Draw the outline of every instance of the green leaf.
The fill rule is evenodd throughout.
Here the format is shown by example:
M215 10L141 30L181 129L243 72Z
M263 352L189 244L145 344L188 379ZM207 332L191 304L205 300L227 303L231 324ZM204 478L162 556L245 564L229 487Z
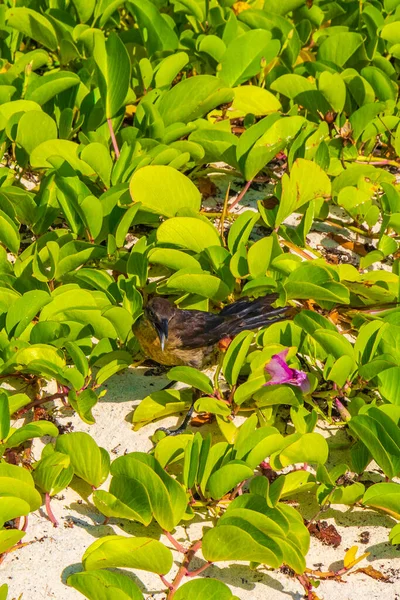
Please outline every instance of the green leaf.
M306 433L285 448L279 455L279 463L284 467L297 463L305 462L323 464L327 461L329 452L328 444L323 436L317 433Z
M226 284L219 278L206 272L199 270L195 272L190 268L186 268L178 271L169 278L165 285L165 289L171 291L183 291L189 293L197 294L205 298L209 298L218 301L222 301L230 294L230 290Z
M199 212L201 204L201 196L199 191L189 178L170 166L158 166L150 165L142 168L135 172L130 183L130 193L134 202L140 202L147 209L167 217L171 217L175 216L177 212L183 208L189 208Z
M189 140L197 143L201 145L205 151L204 162L211 162L224 161L232 166L236 166L236 154L237 138L231 132L217 129L215 128L199 128L190 135Z
M161 89L169 87L178 74L186 65L189 61L189 57L186 52L175 52L175 53L164 58L156 67L154 76L156 88Z
M0 528L3 528L4 524L8 521L10 521L18 517L28 515L30 511L30 507L28 503L21 499L16 497L9 496L0 497Z
M389 535L389 539L392 545L397 545L400 541L400 523L397 523L391 530Z
M6 330L9 336L19 337L28 326L41 309L44 306L51 301L51 297L48 293L41 290L32 290L27 292L16 301L10 308L7 314L6 321Z
M59 452L52 451L43 457L44 452L43 451L41 460L35 463L35 468L33 472L35 483L40 489L52 496L58 493L67 487L72 479L74 474L73 468L70 464L70 460L69 456Z
M100 93L103 102L106 118L112 119L124 104L129 89L131 68L130 58L125 46L116 32L111 32L109 36L106 40L103 34L95 36L93 55L98 71Z
M109 470L110 460L109 454L102 448L100 448L89 434L82 432L74 432L58 437L55 447L57 451L67 454L70 458L72 467L76 475L88 483L96 488L107 478Z
M327 36L324 40L319 48L317 56L318 60L328 63L332 63L340 67L343 67L355 53L363 43L363 38L360 33L350 32L342 32L335 35Z
M143 600L143 595L134 581L129 577L119 573L102 570L92 570L70 575L67 580L67 584L74 588L90 600Z
M25 536L25 532L15 529L5 529L0 531L0 554L2 554L14 546Z
M206 560L214 562L222 560L239 560L252 561L270 565L271 567L276 568L283 562L289 565L298 573L303 572L305 564L304 558L300 549L288 536L289 525L288 521L284 520L287 528L287 534L275 520L257 511L244 508L235 508L231 507L218 522L217 526L207 531L203 538L202 552Z
M6 17L8 26L20 32L53 51L56 51L58 43L55 31L50 21L42 14L35 10L25 7L15 7L7 10Z
M173 249L161 248L153 248L148 254L149 263L159 264L176 271L187 268L196 269L200 269L200 263L193 257L185 252Z
M234 92L229 88L224 86L218 78L210 75L199 75L181 81L165 94L158 103L157 107L166 126L179 122L187 123L203 116L217 106L231 101L234 96Z
M144 44L150 56L158 51L177 50L179 42L176 34L170 26L167 20L164 19L160 13L157 6L148 0L130 0L129 5L139 26L139 30L143 38Z
M152 573L163 574L168 573L172 566L173 562L172 552L164 546L161 542L145 537L127 537L115 535L111 535L104 538L100 538L90 545L82 557L82 562L86 571L93 571L99 568L117 567L138 569L148 571Z
M238 597L234 596L226 584L218 580L210 578L201 578L186 583L179 587L175 595L175 600L238 600Z
M216 229L208 222L192 217L174 217L166 221L159 226L156 236L158 243L188 249L198 253L207 248L213 246L221 246L221 241Z
M72 0L78 14L79 19L81 23L85 23L89 20L93 13L95 9L96 5L96 0Z
M238 484L253 476L253 470L246 463L236 460L238 461L232 461L218 469L212 474L207 483L206 490L213 499L220 499L229 491L233 489Z
M78 393L78 394L72 389L68 396L68 400L74 410L78 413L80 417L85 423L90 424L96 423L92 413L92 408L98 403L98 398L95 392L91 389L86 389ZM96 379L97 383L98 383L97 377Z
M364 495L362 502L365 506L371 506L388 513L396 519L400 519L400 485L395 483L377 483L368 488Z
M0 209L0 241L14 254L18 254L20 243L20 239L18 229L13 220L4 212Z
M151 507L145 487L138 482L129 480L129 491L123 480L117 481L113 479L112 488L120 498L109 492L102 490L96 490L93 494L93 502L98 510L107 517L120 518L128 519L139 522L146 526L149 525L152 519Z
M153 456L138 452L133 452L120 457L112 463L111 472L113 478L110 488L110 492L123 501L125 496L129 498L134 494L130 486L140 484L146 492L154 517L162 528L170 531L175 528L182 518L187 508L187 501L186 494L182 485L165 471Z
M104 145L96 141L85 146L81 154L81 158L92 168L106 187L110 187L110 182L113 165L109 151Z
M256 29L248 31L237 38L231 41L220 61L220 69L217 75L229 86L233 86L238 85L247 81L252 77L260 72L264 65L270 63L272 59L276 57L280 48L280 43L277 39L272 40L272 36L270 32L263 29Z
M178 366L169 370L169 371L166 377L172 381L178 381L194 387L198 389L207 394L213 394L213 387L211 382L209 378L203 373L191 367L183 366Z
M254 336L253 332L244 331L239 333L230 344L223 360L222 370L226 380L231 386L236 384L242 367L246 358L250 346L253 340Z
M0 497L16 497L26 502L29 505L31 513L36 510L42 505L42 499L40 495L34 487L32 478L29 484L20 479L18 479L12 476L8 477L1 474L0 477ZM23 469L20 466L19 470ZM1 541L0 543L0 549L1 547Z
M400 405L400 367L395 367L386 369L378 375L379 380L379 384L378 388L383 397L388 401L396 405Z
M296 211L302 206L308 202L322 198L328 198L331 194L331 186L329 178L323 170L314 162L298 158L294 163L291 172L290 177L285 174L282 179L282 194L278 210L275 221L275 225L280 225L292 212Z
M6 446L10 448L16 447L28 440L35 438L39 438L48 435L53 437L57 437L59 433L57 427L53 423L46 421L37 421L22 426L6 440Z
M163 391L155 392L143 399L135 410L133 416L134 430L138 430L144 425L156 419L180 412L188 408L191 402L191 394L188 395L187 391L175 390L161 390Z
M128 208L121 218L115 231L115 239L116 247L119 248L123 247L125 244L126 237L131 226L137 213L141 206L142 205L138 202L132 206Z
M349 422L349 427L358 437L368 449L374 459L389 478L392 478L400 472L400 436L396 424L386 415L378 409L372 409L366 414L360 414L353 417Z
M253 211L247 210L240 214L239 216L232 225L229 230L228 239L228 248L233 255L238 250L240 243L247 244L249 237L254 226L259 218L259 214Z
M279 152L286 148L291 140L295 137L305 122L304 117L297 116L281 118L274 113L249 129L246 133L242 135L237 147L237 154L239 166L247 181L254 178L257 173ZM255 134L253 138L252 130L254 129ZM258 132L262 134L258 138ZM266 129L265 133L262 131Z
M0 443L2 443L7 437L9 433L10 429L10 410L8 398L7 394L3 391L0 391Z
M344 355L354 359L354 350L351 344L343 335L336 331L318 329L312 334L314 338L324 349L328 354L332 354L336 359L340 359Z
M41 143L35 147L31 154L30 159L31 166L36 169L47 168L52 168L52 161L54 157L59 157L66 162L76 171L85 175L94 175L93 169L86 163L78 157L78 151L79 147L77 143L68 140L60 139L53 139Z
M257 116L261 116L269 114L269 113L281 110L281 104L274 94L265 89L251 85L243 85L234 89L235 96L229 111L230 118L244 117L248 114L253 114Z
M335 112L341 113L344 107L346 98L346 86L341 76L337 73L330 73L329 71L325 71L320 74L318 82L318 87Z
M29 155L40 143L57 138L57 127L55 121L43 111L30 111L23 114L18 123L18 128L17 132L16 143L24 149ZM32 118L35 123L35 129L32 128Z
M81 83L79 76L74 73L67 71L58 71L58 72L47 74L46 77L40 77L34 80L28 86L25 97L28 100L36 102L41 106L45 104L55 96ZM39 128L39 124L36 126ZM56 137L56 135L51 137Z

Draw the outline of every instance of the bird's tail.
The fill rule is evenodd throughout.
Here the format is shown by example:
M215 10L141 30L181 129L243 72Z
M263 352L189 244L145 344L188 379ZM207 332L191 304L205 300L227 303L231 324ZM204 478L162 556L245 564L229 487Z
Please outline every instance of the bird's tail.
M221 311L220 315L225 317L225 328L227 336L234 336L243 331L257 329L290 318L293 308L286 306L287 307L274 308L270 305L279 297L275 294L266 296L250 302L248 299L242 299L226 307Z

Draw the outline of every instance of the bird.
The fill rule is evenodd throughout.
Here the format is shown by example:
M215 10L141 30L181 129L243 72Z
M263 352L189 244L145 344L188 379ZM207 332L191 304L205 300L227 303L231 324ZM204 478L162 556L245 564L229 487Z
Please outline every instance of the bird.
M217 361L220 345L225 340L230 341L239 333L246 330L255 330L288 318L290 307L273 308L272 304L278 298L278 294L270 294L253 300L242 298L226 306L218 313L196 310L180 309L161 296L155 296L149 300L142 315L136 320L132 328L135 335L145 355L161 365L172 366L188 366L200 369L210 366Z

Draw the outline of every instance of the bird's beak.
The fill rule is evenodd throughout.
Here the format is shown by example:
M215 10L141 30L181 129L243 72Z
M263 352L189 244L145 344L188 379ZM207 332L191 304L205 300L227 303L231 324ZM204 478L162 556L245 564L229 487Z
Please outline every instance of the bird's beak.
M162 319L161 322L156 324L157 335L158 335L160 342L162 352L163 350L164 352L165 343L168 339L168 320L166 319Z

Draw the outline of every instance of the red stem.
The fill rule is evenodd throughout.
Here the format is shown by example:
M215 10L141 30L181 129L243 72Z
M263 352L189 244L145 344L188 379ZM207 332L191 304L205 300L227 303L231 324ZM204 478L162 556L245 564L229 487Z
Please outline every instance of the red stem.
M201 548L202 543L201 539L193 544L186 552L184 559L172 584L168 585L169 591L168 596L168 600L172 600L180 584L185 576L189 573L188 568L190 563L197 551Z
M118 159L120 155L120 153L117 142L116 137L114 132L111 118L108 118L107 121L113 146L116 157Z
M52 511L50 504L50 496L46 491L45 497L45 501L46 511L49 519L53 524L54 527L58 527L58 522L55 517Z
M213 563L209 561L206 563L201 567L193 571L187 572L186 575L188 577L195 577L199 575L204 571L210 566L213 564Z
M187 552L187 549L176 540L175 539L169 531L163 530L163 533L174 547L175 549L184 554Z
M172 590L173 587L171 583L168 582L164 576L165 575L159 575L160 578L162 582L168 590Z
M252 180L247 181L245 185L242 190L234 201L229 205L228 210L229 211L230 211L241 201L253 182L253 178Z

